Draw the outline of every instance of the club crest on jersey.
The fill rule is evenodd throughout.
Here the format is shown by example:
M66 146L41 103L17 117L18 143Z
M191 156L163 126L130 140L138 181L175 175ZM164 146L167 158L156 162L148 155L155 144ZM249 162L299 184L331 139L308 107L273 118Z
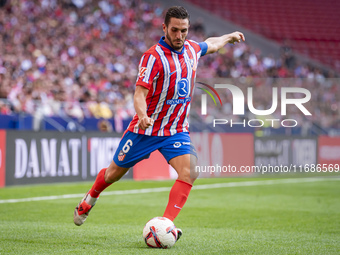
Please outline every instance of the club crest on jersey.
M177 93L179 97L187 97L189 95L190 91L189 84L189 80L186 78L182 78L177 84Z
M126 154L121 150L118 155L118 159L119 161L123 161L125 158Z
M147 68L145 67L141 67L139 71L138 77L139 76L141 78L143 78L146 74Z

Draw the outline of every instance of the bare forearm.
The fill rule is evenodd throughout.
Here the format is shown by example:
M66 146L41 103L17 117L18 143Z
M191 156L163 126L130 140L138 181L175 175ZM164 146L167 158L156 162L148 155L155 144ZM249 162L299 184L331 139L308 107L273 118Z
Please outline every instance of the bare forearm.
M149 90L141 86L136 86L136 89L134 97L134 107L139 119L138 126L140 129L144 130L153 125L154 121L154 120L148 117L147 114L147 109L146 98L149 91Z
M139 93L138 94L136 93L134 97L134 107L137 114L140 120L141 119L148 116L146 111L147 107L145 98L143 94Z
M208 38L205 42L207 43L209 47L208 48L208 53L210 53L209 50L213 52L215 52L226 45L228 42L230 38L230 36L231 35L227 34L219 37L212 37Z
M208 48L206 55L207 54L213 53L217 51L223 47L228 43L233 43L243 41L245 41L244 35L240 32L233 32L235 33L226 34L219 37L211 37L205 40L206 44L207 42Z

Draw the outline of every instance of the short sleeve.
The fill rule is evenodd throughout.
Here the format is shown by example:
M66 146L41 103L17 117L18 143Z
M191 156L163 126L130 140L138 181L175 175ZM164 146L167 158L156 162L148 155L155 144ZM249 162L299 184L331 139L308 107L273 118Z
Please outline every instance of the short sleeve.
M201 56L203 56L207 53L208 47L207 43L205 42L200 42L199 45L201 49Z
M145 53L142 57L140 61L139 67L138 78L137 76L136 86L139 85L144 87L148 89L150 89L152 85L155 78L156 78L159 71L158 69L157 60L153 55L149 53Z

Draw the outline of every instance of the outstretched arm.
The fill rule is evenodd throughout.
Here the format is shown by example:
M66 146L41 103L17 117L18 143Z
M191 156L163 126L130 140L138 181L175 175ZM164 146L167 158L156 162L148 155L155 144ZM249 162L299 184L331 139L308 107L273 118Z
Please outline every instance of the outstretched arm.
M217 51L228 43L236 44L234 43L236 42L245 41L245 37L244 37L243 33L239 32L233 32L233 33L222 35L224 36L216 37L211 37L205 40L208 46L207 53L205 54L208 54L213 53Z

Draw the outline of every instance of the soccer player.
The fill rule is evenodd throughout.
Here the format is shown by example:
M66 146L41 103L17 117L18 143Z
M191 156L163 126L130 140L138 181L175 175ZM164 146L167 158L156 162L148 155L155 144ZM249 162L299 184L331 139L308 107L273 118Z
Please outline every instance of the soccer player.
M74 223L82 226L102 191L113 183L117 181L133 166L138 162L149 157L153 151L159 150L166 160L178 172L178 178L175 182L169 194L169 200L163 216L173 221L184 206L197 175L190 171L196 167L197 155L193 146L190 141L188 117L198 61L202 56L215 52L228 43L234 43L246 40L242 32L235 32L218 37L211 37L200 43L186 39L188 34L189 26L189 15L185 7L175 6L168 9L163 25L164 36L160 39L158 43L145 52L141 58L134 97L134 105L136 113L128 128L124 133L116 152L110 165L99 172L91 189L87 192L74 211ZM183 233L179 229L178 237Z

